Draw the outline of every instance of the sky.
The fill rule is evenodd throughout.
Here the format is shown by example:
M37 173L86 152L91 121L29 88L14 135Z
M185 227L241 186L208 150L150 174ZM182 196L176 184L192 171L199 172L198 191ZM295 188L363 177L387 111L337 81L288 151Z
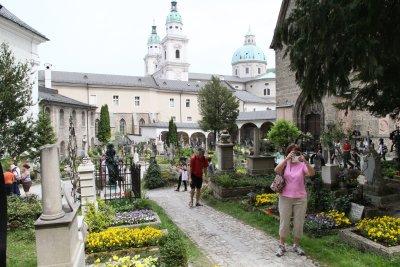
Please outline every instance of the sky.
M42 70L44 63L52 63L54 70L129 75L144 75L144 63L143 59L147 51L147 39L151 31L151 25L155 20L160 38L165 37L165 21L171 5L169 0L115 0L111 1L99 0L0 0L0 3L21 19L50 39L50 41L40 45L39 50ZM231 74L231 59L235 50L244 44L244 36L250 25L252 31L256 36L257 45L265 52L269 68L273 68L275 64L274 50L269 49L282 0L178 0L178 10L182 16L184 33L189 37L188 53L190 66L189 71L194 72L217 74Z

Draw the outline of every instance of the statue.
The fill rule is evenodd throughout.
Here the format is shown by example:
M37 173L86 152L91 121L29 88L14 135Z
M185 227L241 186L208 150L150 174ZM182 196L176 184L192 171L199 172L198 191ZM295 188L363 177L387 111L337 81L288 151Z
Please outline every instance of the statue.
M231 142L230 140L230 136L231 137L229 133L226 129L222 131L220 135L220 143L226 144Z
M118 181L120 182L121 181L121 177L119 175L118 164L116 158L116 152L114 148L113 144L108 144L107 147L106 153L106 157L105 162L108 170L109 176L109 183L113 185Z
M395 148L396 156L397 159L396 160L399 166L400 164L400 127L398 126L396 126L396 130L395 130L391 133L390 134L390 140L392 140L391 153L393 150L393 148Z

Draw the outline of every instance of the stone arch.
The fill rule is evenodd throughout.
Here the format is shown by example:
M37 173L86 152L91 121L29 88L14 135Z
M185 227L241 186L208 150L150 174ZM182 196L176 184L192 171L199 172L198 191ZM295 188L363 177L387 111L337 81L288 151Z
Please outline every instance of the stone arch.
M194 132L190 137L190 143L191 147L205 147L206 137L204 133L200 132Z
M260 130L260 139L265 139L268 132L271 128L273 125L273 123L271 122L265 122L261 125Z
M45 107L44 111L50 116L51 115L51 111L49 107Z
M189 137L188 133L181 131L179 132L178 133L178 140L180 143L180 144L184 146L189 145Z
M66 157L65 150L65 142L63 141L60 142L60 147L59 151L60 155L61 158L65 158Z
M77 124L77 122L76 111L74 110L73 109L72 113L71 117L72 115L72 120L75 128Z
M254 138L254 130L258 128L254 123L248 122L241 126L240 131L240 139L239 143L248 146L253 146Z
M121 134L125 134L126 130L126 122L122 117L119 123L119 131Z
M144 124L145 126L145 121L142 117L139 121L139 134L141 134L141 129Z
M210 132L209 134L208 132L207 139L207 144L209 149L214 149L215 147L215 136L214 132Z
M301 131L306 133L309 132L314 136L314 140L318 140L324 128L324 118L325 120L324 112L324 108L322 102L320 101L311 102L307 100L302 92L296 102L294 110L294 121Z
M82 111L81 113L82 127L85 127L86 125L86 120L85 111Z
M63 128L65 123L64 110L62 109L60 109L59 114L59 128Z

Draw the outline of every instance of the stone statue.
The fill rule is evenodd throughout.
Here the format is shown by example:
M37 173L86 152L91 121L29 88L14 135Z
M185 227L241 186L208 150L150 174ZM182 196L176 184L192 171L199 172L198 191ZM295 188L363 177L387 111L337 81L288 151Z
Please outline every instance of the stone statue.
M230 136L231 137L229 133L226 129L222 131L220 135L220 143L226 144L231 142L230 140Z
M116 158L116 152L112 143L107 145L106 156L106 165L108 170L109 176L109 183L114 185L117 181L121 181L121 177L119 175L118 164Z

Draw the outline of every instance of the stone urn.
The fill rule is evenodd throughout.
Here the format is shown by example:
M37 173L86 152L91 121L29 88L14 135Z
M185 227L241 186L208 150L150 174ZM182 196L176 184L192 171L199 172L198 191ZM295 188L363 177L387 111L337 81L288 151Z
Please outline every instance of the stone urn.
M220 143L225 144L227 144L231 142L230 137L231 137L228 131L227 130L223 130L220 135Z

